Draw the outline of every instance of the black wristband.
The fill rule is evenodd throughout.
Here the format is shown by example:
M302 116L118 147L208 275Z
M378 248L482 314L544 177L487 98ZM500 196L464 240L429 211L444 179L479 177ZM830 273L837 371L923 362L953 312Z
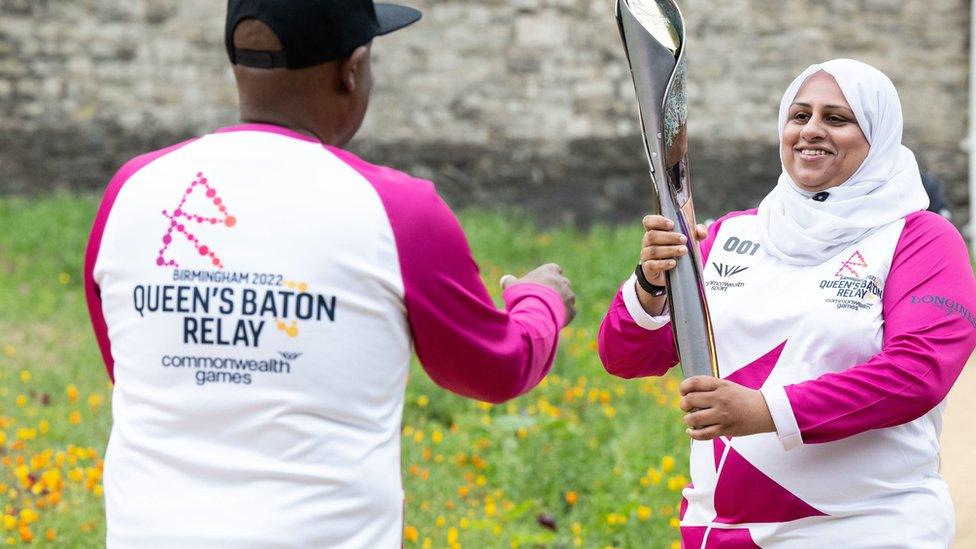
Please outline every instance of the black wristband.
M641 262L640 264L639 262L635 270L636 279L641 288L654 297L659 297L666 294L666 287L652 284L648 281L643 271Z

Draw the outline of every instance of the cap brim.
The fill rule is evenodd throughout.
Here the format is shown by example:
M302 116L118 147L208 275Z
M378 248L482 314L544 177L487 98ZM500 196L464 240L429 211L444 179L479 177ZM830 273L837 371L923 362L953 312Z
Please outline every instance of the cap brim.
M375 35L384 35L400 29L418 21L423 14L418 10L410 7L400 5L384 3L374 3L377 17L378 25Z

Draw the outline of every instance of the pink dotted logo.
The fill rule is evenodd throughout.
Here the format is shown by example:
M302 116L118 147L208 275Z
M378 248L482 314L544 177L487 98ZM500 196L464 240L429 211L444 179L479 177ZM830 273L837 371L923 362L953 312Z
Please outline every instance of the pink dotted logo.
M859 251L857 249L850 257L850 258L842 263L840 268L835 275L838 277L845 275L845 270L857 278L861 277L854 267L868 267L866 261Z
M223 224L226 228L232 228L236 223L236 218L228 213L226 208L216 191L208 182L201 171L186 190L180 202L173 211L163 210L162 215L170 220L170 224L162 238L163 246L159 251L156 265L163 267L179 267L179 263L173 259L166 258L166 254L174 240L174 233L181 235L194 247L199 255L209 260L217 269L224 269L223 265L215 251L201 241L192 231L194 227ZM186 209L188 199L196 192L203 193L207 202L212 203L219 211L220 217L207 217Z

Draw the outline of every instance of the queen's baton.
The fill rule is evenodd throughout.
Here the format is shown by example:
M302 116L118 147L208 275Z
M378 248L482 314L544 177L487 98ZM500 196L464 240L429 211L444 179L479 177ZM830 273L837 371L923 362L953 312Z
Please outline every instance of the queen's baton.
M695 236L696 227L688 162L687 101L685 90L685 30L681 13L673 0L617 0L616 15L636 90L638 110L654 193L653 211L669 219L687 239L689 253L677 259L676 268L666 272L670 317L684 376L705 375L718 376L718 367L712 330L702 279L701 259Z

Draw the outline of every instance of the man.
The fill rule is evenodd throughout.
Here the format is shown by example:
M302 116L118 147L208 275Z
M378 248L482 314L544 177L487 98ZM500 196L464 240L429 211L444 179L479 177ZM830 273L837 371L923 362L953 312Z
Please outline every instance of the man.
M505 277L505 312L494 308L457 222L429 182L365 162L340 148L354 136L364 117L372 84L370 49L372 38L407 25L421 17L417 10L359 0L229 0L226 44L239 86L242 124L132 159L111 181L94 224L86 257L86 286L95 333L115 384L112 429L104 470L109 547L398 547L403 525L398 436L412 340L425 371L441 386L465 396L498 403L531 389L546 374L555 356L558 330L573 317L573 293L557 265L544 265L520 279Z

